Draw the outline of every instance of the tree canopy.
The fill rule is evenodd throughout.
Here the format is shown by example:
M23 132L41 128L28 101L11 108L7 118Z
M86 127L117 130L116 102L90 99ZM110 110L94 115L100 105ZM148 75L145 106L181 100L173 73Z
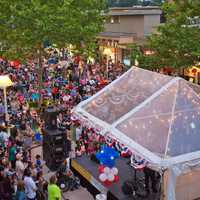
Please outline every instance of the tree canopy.
M96 36L103 28L103 17L101 13L104 8L105 4L104 0L82 0L80 1L74 0L16 0L0 0L0 45L1 49L0 54L5 56L8 58L26 58L29 56L37 55L38 49L41 51L43 48L43 44L46 40L53 44L56 44L62 48L66 43L80 46L84 43L85 48L94 40Z
M151 55L146 56L142 55L140 61L141 59L141 65L148 68L153 66L157 68L160 67L164 67L185 68L199 63L200 59L200 0L176 0L171 3L164 3L163 8L166 18L166 23L161 25L158 29L157 33L151 36L148 41L147 47L153 51L154 53Z

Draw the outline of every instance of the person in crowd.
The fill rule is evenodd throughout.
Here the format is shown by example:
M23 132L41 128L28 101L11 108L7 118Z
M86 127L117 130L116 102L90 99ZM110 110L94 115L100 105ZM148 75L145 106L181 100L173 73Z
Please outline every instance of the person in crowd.
M36 193L37 189L36 184L32 177L31 176L31 171L27 171L27 172L24 178L25 189L25 193L26 193L27 200L36 200Z
M35 166L37 170L37 172L38 172L42 171L43 161L42 162L41 157L38 153L35 158L36 158L35 165Z
M11 142L11 146L9 150L9 160L11 163L12 168L15 169L16 157L15 158L16 152L16 143L15 142Z
M61 200L61 192L60 188L56 185L57 179L55 175L54 175L50 177L50 180L48 186L48 200Z
M15 171L16 169L16 174L18 178L18 179L22 180L24 174L25 166L23 162L22 161L22 155L21 154L17 154L16 157L16 167Z
M26 200L25 188L24 183L22 180L19 180L17 185L17 189L15 197L15 200Z
M4 189L3 190L5 195L3 199L5 200L9 200L13 198L12 197L14 192L14 174L10 173L12 174L6 174L8 175L4 176L3 187Z
M45 191L44 187L46 183L46 182L43 176L43 172L41 170L37 173L36 182L38 188L37 193L37 200L44 200L46 197L46 189Z

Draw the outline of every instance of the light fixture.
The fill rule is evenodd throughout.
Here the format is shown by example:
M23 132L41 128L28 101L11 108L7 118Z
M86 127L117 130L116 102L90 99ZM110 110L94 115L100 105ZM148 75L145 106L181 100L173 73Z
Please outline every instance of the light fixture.
M8 75L0 75L0 88L3 89L13 85L13 83L9 77Z

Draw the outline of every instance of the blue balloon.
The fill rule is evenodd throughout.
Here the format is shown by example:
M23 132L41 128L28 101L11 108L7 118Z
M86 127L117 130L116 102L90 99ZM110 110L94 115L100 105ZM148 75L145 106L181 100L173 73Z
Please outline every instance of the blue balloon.
M115 162L116 158L120 157L119 156L119 153L114 149L110 147L104 146L102 146L100 152L96 153L96 157L99 161L101 165L102 164L103 165L111 168L115 166Z

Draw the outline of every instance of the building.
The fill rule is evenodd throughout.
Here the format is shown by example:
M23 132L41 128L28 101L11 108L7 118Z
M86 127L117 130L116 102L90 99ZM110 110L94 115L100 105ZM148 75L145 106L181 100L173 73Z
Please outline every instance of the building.
M140 6L134 7L126 7L128 8L122 7L110 8L106 15L105 28L103 33L102 31L98 37L98 42L100 47L100 51L103 53L106 49L110 49L110 56L115 63L119 61L122 62L129 63L128 54L129 56L130 50L128 50L128 45L135 43L140 44L144 44L145 38L151 34L160 23L160 20L162 12L160 7L152 6L148 6L144 7Z

